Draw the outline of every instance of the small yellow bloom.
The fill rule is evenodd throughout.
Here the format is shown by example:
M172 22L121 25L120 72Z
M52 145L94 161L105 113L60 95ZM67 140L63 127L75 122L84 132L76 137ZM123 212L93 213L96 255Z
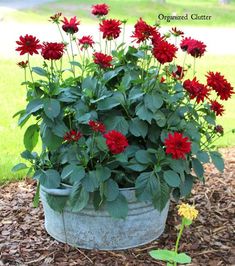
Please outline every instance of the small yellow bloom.
M192 220L196 219L198 214L198 210L196 210L194 206L189 206L191 205L187 204L184 203L179 206L178 214L181 216L185 217L187 219L192 221Z

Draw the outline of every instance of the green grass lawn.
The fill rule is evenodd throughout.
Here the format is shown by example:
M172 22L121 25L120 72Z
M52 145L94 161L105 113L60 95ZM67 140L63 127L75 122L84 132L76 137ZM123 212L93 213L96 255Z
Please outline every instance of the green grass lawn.
M108 0L104 1L96 0L85 0L87 1L79 0L58 0L54 2L45 4L30 9L13 12L10 16L15 19L21 22L27 22L32 21L37 22L46 23L45 17L48 17L56 12L63 12L64 15L68 16L72 16L76 15L83 23L92 23L96 22L95 18L90 14L91 5L99 3L107 3L111 8L109 16L113 18L124 19L128 19L128 23L133 24L141 16L149 22L153 23L156 21L159 14L170 15L174 13L178 15L190 14L207 15L212 16L210 21L200 20L174 21L168 23L162 20L162 25L176 26L180 25L187 26L226 26L235 27L235 21L234 17L235 9L235 0L232 0L229 5L219 5L217 0L209 0L205 1L201 0L186 0L188 1L180 0L166 0L165 4L158 3L161 1L153 0Z
M0 107L0 148L1 152L0 161L0 184L10 180L24 178L25 172L20 172L16 174L11 173L11 168L16 164L21 161L20 154L24 149L22 142L24 129L17 128L17 119L12 118L13 114L19 110L23 109L25 104L25 88L19 84L23 79L23 71L16 66L16 62L12 60L0 60L0 91L2 99ZM235 78L234 74L235 64L235 56L205 56L198 60L197 68L198 72L198 76L201 80L205 79L202 73L205 73L210 70L221 71L232 84L235 85ZM227 110L224 116L217 121L224 126L226 132L227 131L235 127L234 123L235 117L235 97L234 97L225 104ZM230 146L235 145L235 134L229 133L219 140L216 144L219 146Z

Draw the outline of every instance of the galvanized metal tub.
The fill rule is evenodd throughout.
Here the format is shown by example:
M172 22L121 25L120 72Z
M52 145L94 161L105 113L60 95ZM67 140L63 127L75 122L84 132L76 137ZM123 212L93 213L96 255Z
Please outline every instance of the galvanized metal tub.
M162 212L157 211L150 202L138 202L135 196L135 189L120 189L122 194L128 199L128 216L124 219L115 219L110 216L107 211L102 209L97 211L94 210L93 205L89 203L81 212L71 212L66 206L63 212L56 212L47 204L46 197L46 193L59 196L59 195L63 196L67 195L71 192L71 188L61 189L48 189L42 186L41 185L40 195L44 210L45 216L45 227L48 234L58 241L74 246L87 249L112 250L118 250L130 248L146 244L158 238L163 233L169 208L169 201Z

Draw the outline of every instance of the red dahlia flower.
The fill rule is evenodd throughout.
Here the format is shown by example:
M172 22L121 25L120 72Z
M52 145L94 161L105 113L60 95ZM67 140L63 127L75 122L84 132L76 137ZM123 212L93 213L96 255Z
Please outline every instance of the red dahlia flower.
M189 80L189 79L184 81L183 86L185 90L187 90L190 96L190 99L192 99L196 98L196 102L199 103L204 101L204 99L208 97L209 93L210 90L204 85L200 83L196 80L196 78L195 76L193 80Z
M166 41L162 40L155 45L154 44L153 50L153 54L156 59L162 64L169 62L170 62L176 57L175 54L178 49L172 44L171 44Z
M189 37L182 39L180 46L183 51L188 51L186 52L196 58L202 56L206 50L206 46L203 42L190 38L192 37L187 38Z
M93 131L103 133L106 131L105 125L103 123L91 120L90 120L88 124L89 124L89 125L92 129Z
M220 134L223 135L224 131L223 127L220 125L216 125L218 126L215 126L214 130L215 132Z
M181 34L183 37L184 33L184 32L180 30L179 30L175 27L171 29L170 32L176 37L180 36Z
M112 66L111 64L112 58L113 60L112 56L107 55L99 52L96 52L93 54L94 58L94 63L99 65L102 68L108 68Z
M106 143L109 149L112 154L118 154L123 152L128 145L128 141L125 136L121 133L117 131L113 130L105 134L104 136L106 139Z
M185 155L191 151L191 143L188 138L189 137L184 137L182 133L176 132L174 132L173 136L170 132L168 135L168 138L166 138L164 143L166 147L166 152L167 154L171 154L173 159L186 159Z
M62 28L66 33L74 34L74 33L78 32L78 25L80 25L80 21L77 20L76 16L75 16L69 20L65 17L64 16L64 20L61 22L63 23Z
M155 46L160 42L164 39L163 38L159 32L157 31L155 32L154 32L151 39L152 41L152 45Z
M224 112L225 111L224 106L219 103L220 102L215 101L211 101L211 104L210 109L215 112L215 113L218 117L220 115L221 117Z
M109 11L109 6L105 4L97 4L92 6L92 11L90 12L94 15L99 17L107 15Z
M62 13L60 12L58 13L54 14L56 15L51 16L49 21L53 21L51 22L58 24L61 22L59 20L62 15Z
M92 36L88 35L90 36L84 36L80 39L78 40L79 44L80 46L81 44L81 50L86 49L90 48L88 47L93 47L94 42L95 43L92 38Z
M107 20L103 20L99 25L100 25L100 31L103 32L103 39L108 38L106 39L110 40L118 38L121 32L121 30L120 25L122 24L120 20L112 19L105 19Z
M180 80L181 79L184 77L184 73L185 69L184 71L183 68L181 66L177 65L176 67L178 68L176 70L172 72L172 76L176 79Z
M65 135L64 136L64 140L70 142L77 142L82 136L82 135L79 131L71 130L68 132L67 131Z
M44 59L49 60L56 60L60 59L63 55L64 49L64 44L60 43L48 42L44 42L43 44L41 53Z
M20 55L26 54L27 53L31 55L36 54L38 54L38 50L41 49L40 41L35 37L31 35L26 34L23 38L23 36L20 36L19 41L16 41L16 43L20 46L16 48L17 49L15 50L20 52Z
M149 26L141 17L134 26L135 29L132 36L131 37L135 38L137 43L139 43L149 39L150 37L154 37L153 36L157 31L156 32L156 27Z
M23 62L25 61L18 62L17 65L22 68L24 69L27 68L28 64L28 59L27 61Z
M225 79L223 75L222 76L219 72L213 73L214 72L209 72L207 76L207 85L213 88L213 90L215 90L217 94L220 98L222 100L228 100L234 93L233 88L229 82Z

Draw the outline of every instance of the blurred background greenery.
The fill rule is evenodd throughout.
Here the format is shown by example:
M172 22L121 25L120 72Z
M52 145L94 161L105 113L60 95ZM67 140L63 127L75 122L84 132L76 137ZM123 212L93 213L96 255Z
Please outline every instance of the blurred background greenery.
M98 21L90 14L91 5L104 2L110 5L111 11L109 17L123 19L128 18L128 24L134 24L140 16L150 23L154 23L158 14L170 15L175 14L182 15L188 12L189 14L196 13L200 15L210 15L215 18L211 21L196 21L178 22L172 21L171 23L163 22L162 25L166 25L171 27L176 25L200 27L230 27L231 31L235 25L235 1L232 1L228 4L221 5L218 0L210 0L206 1L198 0L189 0L185 1L169 0L164 1L150 0L112 0L106 1L78 0L61 0L40 4L40 0L34 0L35 6L26 7L24 1L14 0L12 1L0 1L0 28L8 22L18 24L23 23L32 24L47 23L50 16L57 12L62 12L66 16L72 16L76 15L83 24L93 24ZM10 171L15 164L21 161L20 154L24 149L22 143L24 130L17 127L17 119L12 118L14 113L24 108L25 100L25 88L19 84L23 81L23 72L15 63L24 59L20 58L9 57L5 54L0 56L0 91L2 99L0 107L0 148L1 152L0 161L0 184L10 181L23 178L26 172L21 172L14 174ZM223 53L215 54L207 54L197 61L197 68L198 76L201 81L205 81L205 73L210 70L222 72L227 79L231 82L234 88L235 82L235 50L234 53L223 55ZM235 128L235 96L225 103L226 111L224 116L218 119L218 123L224 124L225 132ZM235 146L235 135L230 132L215 143L218 147L231 146ZM5 32L3 38L11 34L10 32ZM35 58L35 63L39 62L39 58ZM226 51L226 46L220 48ZM183 62L180 57L178 62ZM232 38L228 35L228 41ZM6 8L13 8L7 11ZM49 31L44 34L49 35ZM18 9L13 9L18 6Z
M29 8L25 8L14 12L11 15L15 20L27 22L33 21L42 23L42 21L47 22L45 18L58 11L62 12L65 16L73 16L75 15L85 23L93 23L97 20L89 13L91 5L104 2L111 6L110 17L114 17L122 20L128 18L128 23L134 23L138 17L142 17L152 23L154 23L157 19L158 14L170 15L174 14L183 15L187 13L191 14L206 15L212 16L214 22L202 20L190 20L186 22L188 26L206 26L210 27L223 26L235 27L235 0L230 0L228 4L221 4L221 0L152 0L109 0L105 1L83 0L56 0ZM182 25L183 21L174 21L172 25ZM169 23L163 21L161 25L168 25ZM20 1L14 0L11 2L20 2Z

